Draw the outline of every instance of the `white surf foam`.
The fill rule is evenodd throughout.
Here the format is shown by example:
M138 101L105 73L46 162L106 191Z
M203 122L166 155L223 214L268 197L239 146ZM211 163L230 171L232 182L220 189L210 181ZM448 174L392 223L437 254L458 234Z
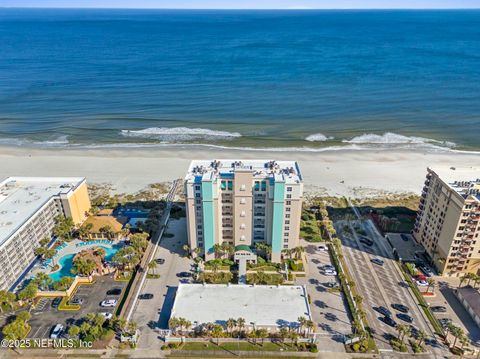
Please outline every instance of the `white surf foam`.
M435 145L439 147L443 147L452 148L456 146L454 142L442 141L421 137L411 136L407 136L389 132L387 132L381 135L375 134L365 134L348 139L342 140L343 143L358 144L387 145L389 146L406 145L418 145L422 146L427 145Z
M202 128L198 128L176 127L172 128L162 127L154 127L140 130L122 130L121 133L123 136L130 137L156 139L168 142L174 142L198 139L228 139L241 137L242 135L237 132L220 131Z
M317 134L313 134L306 137L305 140L311 142L323 142L334 139L335 138L331 136L327 136L321 133L315 133Z

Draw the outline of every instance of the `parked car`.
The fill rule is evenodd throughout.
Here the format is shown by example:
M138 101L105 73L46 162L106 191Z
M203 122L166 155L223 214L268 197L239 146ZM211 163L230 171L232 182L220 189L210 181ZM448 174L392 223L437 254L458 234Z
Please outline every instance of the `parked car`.
M419 329L413 325L408 326L410 327L410 331L412 335L412 337L417 338L419 333Z
M51 304L52 308L58 308L61 302L62 298L63 297L58 297L54 298L54 299Z
M69 304L74 305L79 305L83 304L83 299L76 297L72 298L69 302Z
M416 280L416 284L419 286L428 286L428 282L425 280Z
M400 235L402 239L402 240L407 241L410 239L408 235L403 233L401 234Z
M50 336L51 339L55 339L60 338L64 330L64 326L61 324L56 324L53 328L51 333Z
M108 295L120 295L122 291L122 289L120 288L113 288L109 290L105 293Z
M444 313L447 312L447 308L443 306L432 306L431 309L434 312Z
M361 237L360 240L360 242L367 245L368 246L372 246L374 242L370 239L366 237Z
M100 305L103 307L115 307L117 304L117 300L115 299L104 299L106 300L102 301Z
M382 314L389 317L393 314L392 313L388 308L381 306L377 307L373 307L373 309Z
M444 327L446 327L453 322L452 321L450 318L442 318L440 319L439 320L440 324Z
M323 285L329 288L339 288L339 286L337 282L333 281L332 282L328 282Z
M389 316L384 316L386 317L381 317L380 320L384 322L386 324L392 327L396 327L397 325L397 323Z
M384 261L378 258L375 258L371 260L371 262L380 266L383 266L384 265Z
M409 312L409 308L406 306L402 304L396 303L391 305L394 309L404 313L408 313Z
M325 264L327 265L323 265L322 268L324 270L335 270L335 267L333 265Z
M113 313L109 312L100 312L99 314L103 316L105 316L103 317L107 320L109 320L113 317Z
M425 276L430 277L435 275L435 274L432 269L426 266L420 266L419 269L423 272Z
M184 278L190 277L193 275L189 272L181 272L177 274L177 277Z
M321 245L316 248L320 251L321 251L325 252L329 250L328 249L326 246L322 245Z
M157 258L156 260L155 258L155 262L158 264L160 264L160 265L165 263L165 259L161 258Z
M335 270L331 269L328 269L324 271L324 275L333 276L337 275L337 272Z
M151 293L145 293L140 295L139 294L139 299L148 300L153 298L155 296Z
M406 322L411 323L413 322L413 318L410 316L404 313L399 313L395 316L398 318Z

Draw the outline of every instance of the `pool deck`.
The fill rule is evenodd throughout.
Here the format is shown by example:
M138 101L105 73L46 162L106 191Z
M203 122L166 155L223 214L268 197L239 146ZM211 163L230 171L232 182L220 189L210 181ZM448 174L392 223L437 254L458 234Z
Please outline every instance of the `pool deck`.
M67 242L57 247L57 251L55 255L52 259L45 261L40 261L35 265L27 276L27 279L34 277L37 273L42 272L49 274L55 273L60 270L60 268L56 271L51 271L52 264L58 264L59 259L67 255L79 253L82 250L94 247L103 246L108 247L112 247L115 245L123 245L124 240L117 241L103 240L83 241L75 239L70 242Z

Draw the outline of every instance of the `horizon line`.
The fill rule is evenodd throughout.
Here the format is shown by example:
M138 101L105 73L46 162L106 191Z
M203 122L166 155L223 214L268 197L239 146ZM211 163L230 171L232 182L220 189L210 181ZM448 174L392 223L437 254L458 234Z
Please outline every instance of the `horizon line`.
M263 11L267 10L276 11L307 11L324 10L328 11L351 10L409 10L423 10L421 11L429 10L433 11L438 10L480 10L480 5L477 7L445 7L433 8L427 7L423 8L407 7L395 7L389 8L377 7L365 8L355 7L333 8L320 8L298 7L272 8L218 8L198 7L186 8L164 7L77 7L79 6L71 7L43 6L0 6L0 9L51 9L92 10L99 9L122 10L183 10L187 11L192 10L226 10L237 11L241 10L254 11Z

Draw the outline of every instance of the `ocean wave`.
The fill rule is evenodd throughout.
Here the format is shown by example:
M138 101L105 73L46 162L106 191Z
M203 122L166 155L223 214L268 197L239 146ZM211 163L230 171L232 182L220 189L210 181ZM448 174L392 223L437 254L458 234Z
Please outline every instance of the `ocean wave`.
M305 140L311 142L323 142L334 139L335 138L331 136L327 136L321 133L315 133L317 134L313 134L306 137Z
M63 147L70 144L69 139L68 141L68 136L60 136L52 140L36 141L28 139L10 138L0 138L0 145L24 146L47 147Z
M220 131L202 128L198 128L176 127L172 128L162 127L163 128L154 127L140 130L122 130L121 132L122 136L129 137L156 139L167 142L173 142L186 141L198 139L228 139L241 137L242 135L237 132Z
M387 132L381 135L375 134L365 134L341 141L345 143L356 144L388 145L421 145L419 146L428 145L436 145L451 148L456 147L455 143L446 141L442 141L421 137L411 136L407 136L394 133L390 132Z

